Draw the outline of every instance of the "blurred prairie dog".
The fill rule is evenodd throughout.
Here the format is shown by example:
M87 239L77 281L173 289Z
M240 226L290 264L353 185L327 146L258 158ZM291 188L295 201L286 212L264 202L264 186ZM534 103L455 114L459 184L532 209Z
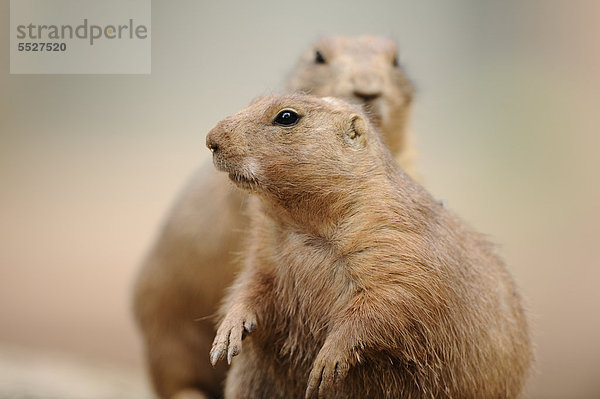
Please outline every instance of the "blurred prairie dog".
M212 150L215 167L225 172L237 186L253 194L251 205L251 235L242 270L229 292L211 353L212 364L236 356L226 381L225 398L369 398L517 398L520 394L532 360L528 327L517 289L501 260L493 253L493 246L435 200L399 168L359 108L338 100L294 94L259 98L247 108L219 122L207 135L207 146Z
M226 287L230 285L239 266L238 258L249 222L245 213L246 195L234 187L207 162L195 173L179 195L144 261L135 287L134 312L143 337L148 369L156 392L162 398L178 398L220 397L226 369L223 364L214 370L206 358L214 336L214 321L209 317L216 313ZM307 91L324 95L343 97L367 107L373 121L382 131L393 152L406 170L412 171L412 152L406 131L406 126L414 89L398 64L396 44L388 38L365 36L356 38L342 37L326 37L317 41L305 52L289 79L288 89L294 91Z
M302 92L321 97L337 97L362 105L370 120L382 134L384 142L402 168L413 178L417 177L415 166L416 151L413 142L413 135L407 127L414 95L414 87L402 69L398 59L398 49L396 43L388 38L376 36L365 36L357 38L337 36L321 38L303 54L288 82L288 89L292 92Z

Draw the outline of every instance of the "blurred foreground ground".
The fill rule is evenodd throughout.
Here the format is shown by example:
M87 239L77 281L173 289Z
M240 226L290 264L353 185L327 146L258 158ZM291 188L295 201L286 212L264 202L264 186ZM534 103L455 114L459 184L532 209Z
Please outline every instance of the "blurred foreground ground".
M151 394L139 368L129 367L102 362L92 362L79 357L62 353L42 352L20 347L0 346L0 398L25 399L74 399L87 398L110 399L131 399L152 398Z

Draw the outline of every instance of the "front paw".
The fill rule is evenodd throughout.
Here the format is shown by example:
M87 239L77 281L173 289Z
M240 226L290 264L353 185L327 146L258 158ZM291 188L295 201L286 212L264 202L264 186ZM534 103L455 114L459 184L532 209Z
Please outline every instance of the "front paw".
M242 345L242 340L246 334L253 332L257 328L256 316L251 312L230 311L220 325L217 331L210 354L211 365L215 366L218 361L222 359L227 355L227 361L230 365L232 358L240 353Z
M316 391L319 397L321 397L337 384L345 378L351 365L345 353L326 343L319 352L314 362L309 376L308 385L305 397L307 399L313 396Z

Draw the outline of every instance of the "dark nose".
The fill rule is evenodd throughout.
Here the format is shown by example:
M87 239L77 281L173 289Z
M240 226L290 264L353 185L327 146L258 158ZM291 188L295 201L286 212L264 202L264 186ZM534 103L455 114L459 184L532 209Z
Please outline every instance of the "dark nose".
M374 100L381 96L381 92L377 91L369 92L355 90L353 93L355 96L366 102Z
M210 150L213 153L217 152L219 148L219 146L212 131L207 134L206 139L206 145Z
M369 71L366 71L359 71L352 77L353 89L353 94L357 97L364 101L370 101L376 99L382 95L382 87L383 83L381 77Z

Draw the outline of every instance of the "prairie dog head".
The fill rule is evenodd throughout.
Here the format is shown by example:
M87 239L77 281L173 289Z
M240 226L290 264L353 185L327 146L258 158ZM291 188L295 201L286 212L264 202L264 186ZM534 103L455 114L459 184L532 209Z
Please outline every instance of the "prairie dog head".
M321 98L299 94L263 96L253 101L249 107L219 122L207 135L206 144L213 154L213 161L217 169L227 172L231 180L239 187L280 202L297 202L302 199L311 200L323 198L367 180L378 170L383 170L388 154L376 133L359 107L347 103L339 99Z
M335 96L363 106L372 123L381 131L385 143L395 156L404 150L406 137L405 131L414 92L413 87L398 61L398 51L396 43L390 38L375 36L347 37L342 36L329 36L318 40L306 50L297 65L288 82L288 90L302 92L318 96Z

